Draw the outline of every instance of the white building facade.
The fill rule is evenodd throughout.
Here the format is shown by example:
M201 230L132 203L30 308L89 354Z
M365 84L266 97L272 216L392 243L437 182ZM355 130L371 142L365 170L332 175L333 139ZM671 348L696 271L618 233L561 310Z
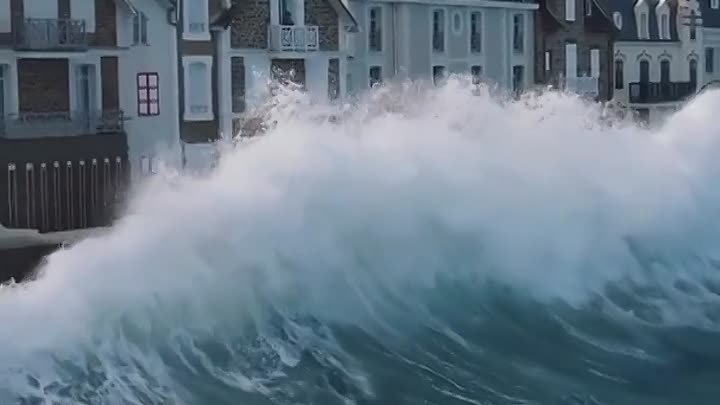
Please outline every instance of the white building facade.
M720 2L713 0L631 0L608 0L614 23L621 33L614 47L614 101L638 111L641 118L654 124L660 124L668 114L682 106L684 102L710 83L719 79L718 64L718 48L720 44Z
M352 92L364 90L378 82L392 79L431 80L449 74L470 74L479 79L519 92L528 87L534 82L533 72L534 54L534 12L539 8L536 2L522 1L454 0L376 1L350 0L350 8L358 20L363 32L352 37L351 56L347 81Z

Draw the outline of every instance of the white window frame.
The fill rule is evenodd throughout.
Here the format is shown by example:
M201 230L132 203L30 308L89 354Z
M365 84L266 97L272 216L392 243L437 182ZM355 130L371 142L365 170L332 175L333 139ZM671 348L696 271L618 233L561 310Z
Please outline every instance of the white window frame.
M550 50L546 50L544 54L544 70L546 71L550 71L551 69L551 52Z
M577 77L577 54L578 48L576 43L566 43L565 46L565 78L573 78Z
M183 70L184 90L183 117L185 121L211 121L214 119L213 100L212 75L213 70L213 56L206 56L194 55L192 56L183 56ZM189 66L195 63L201 63L205 65L206 69L205 86L206 92L205 96L207 97L206 102L208 107L208 111L204 113L194 113L190 110L189 95L189 89L191 88ZM192 98L196 95L190 95Z
M591 69L590 76L594 78L600 78L600 51L597 47L590 50L590 61L591 59L590 67Z
M565 17L566 21L575 21L576 19L576 3L575 5L576 0L565 0Z
M188 2L193 1L201 2L203 6L202 8L204 12L201 17L205 26L205 30L202 32L190 32L190 25L191 21L189 17L188 7L183 8L183 34L182 36L184 40L195 41L210 41L211 37L209 27L209 9L208 0L184 0L183 5L185 6Z

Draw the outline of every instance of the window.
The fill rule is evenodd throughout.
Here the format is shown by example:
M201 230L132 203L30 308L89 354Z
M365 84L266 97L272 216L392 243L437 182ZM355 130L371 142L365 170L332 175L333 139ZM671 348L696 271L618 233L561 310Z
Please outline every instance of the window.
M5 65L0 64L0 131L2 131L2 122L3 122L6 109L5 105L6 93L6 87L5 83L6 71Z
M476 53L480 53L482 50L482 14L478 12L471 13L470 31L470 44L471 52Z
M615 63L614 79L615 89L623 89L624 85L624 64L622 60L616 60Z
M697 83L697 60L693 59L689 61L689 80L690 82L692 87L696 87Z
M512 67L512 87L514 95L519 95L523 91L524 75L524 67L520 65L517 65Z
M714 69L714 48L706 48L705 51L705 72L708 73L713 73Z
M664 12L661 16L660 34L660 38L663 39L670 39L670 35L669 14Z
M369 83L371 88L381 84L382 82L382 72L381 67L377 66L374 66L370 68L369 73Z
M648 22L648 13L646 12L641 12L640 15L640 23L638 29L639 30L638 34L638 38L641 39L649 39Z
M214 118L212 103L212 79L211 74L212 60L212 56L185 56L183 59L184 83L184 119L187 121L208 121Z
M670 81L670 61L666 59L665 59L661 61L660 66L660 73L661 71L660 79L661 83L669 83Z
M144 72L137 74L137 94L138 116L156 116L160 114L159 105L159 78L158 73L152 73Z
M573 43L566 43L565 48L565 57L566 61L565 72L565 76L570 78L577 77L577 72L578 68L577 63L577 44Z
M182 3L185 5L183 12L184 27L183 38L187 40L210 40L209 23L209 11L208 0L187 0Z
M434 10L433 13L432 25L433 27L433 34L432 43L433 51L438 52L445 52L445 14L444 10Z
M696 40L696 28L697 20L696 14L694 10L691 11L690 20L690 33L689 31L690 36L690 40Z
M369 50L374 51L382 51L382 9L379 7L374 7L370 9L370 13L369 17L370 21L370 25L368 34L368 38Z
M600 49L591 49L590 54L590 59L591 77L595 78L599 78L600 74Z
M592 10L593 0L585 0L585 15L588 16L592 16Z
M480 83L482 78L483 70L482 66L476 65L471 67L471 71L472 81L473 84L478 84Z
M720 8L720 0L710 0L710 6L712 9L716 9Z
M231 59L231 108L233 113L241 113L245 111L245 86L245 74L246 76L244 61L244 57L234 56Z
M618 30L621 30L623 26L622 14L621 13L616 11L616 12L613 13L613 21L615 25Z
M545 51L544 60L544 70L546 71L550 71L551 69L551 51L549 50L547 51Z
M524 16L519 14L515 14L513 18L513 50L518 53L522 53L524 50Z
M565 19L568 21L575 21L575 13L576 15L575 6L575 1L577 0L565 0Z
M333 100L339 98L340 94L340 77L339 58L330 58L328 65L328 99Z
M133 17L133 45L140 45L138 44L148 45L148 34L147 30L148 26L148 18L144 13L138 12Z
M438 85L442 84L443 80L445 76L445 67L443 66L433 66L433 84L437 86Z
M453 13L453 32L456 34L460 34L462 30L462 17L461 13L457 11Z

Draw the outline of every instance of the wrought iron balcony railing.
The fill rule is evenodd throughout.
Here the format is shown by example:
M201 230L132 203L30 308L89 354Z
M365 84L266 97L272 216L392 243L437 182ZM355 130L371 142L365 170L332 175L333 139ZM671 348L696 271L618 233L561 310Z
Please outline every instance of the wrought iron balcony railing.
M629 99L630 103L652 103L675 102L680 101L690 96L696 92L697 85L692 82L634 82L629 84Z
M88 135L123 132L125 116L122 111L115 110L113 111L73 112L25 112L0 116L0 138L9 139L20 139Z
M88 40L85 20L81 19L64 19L56 18L38 19L30 18L24 20L19 29L15 30L14 39L14 44L17 49L40 50L60 50L83 49L87 48Z
M289 25L271 25L269 28L269 48L273 51L294 51L298 52L315 51L319 50L319 28L315 26Z

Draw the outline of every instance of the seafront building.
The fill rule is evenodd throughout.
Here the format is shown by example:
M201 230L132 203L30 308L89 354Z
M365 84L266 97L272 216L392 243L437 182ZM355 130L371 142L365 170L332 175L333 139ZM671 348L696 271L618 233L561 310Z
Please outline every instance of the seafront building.
M618 32L617 28L613 25L611 17L604 0L547 0L541 2L536 18L535 45L535 73L536 83L586 96L597 101L606 101L613 98L613 78L612 74L613 42Z
M470 74L478 80L490 82L517 93L521 92L534 82L534 35L535 13L538 8L537 1L437 0L398 1L388 0L349 0L350 8L362 29L362 33L351 37L350 41L347 80L349 92L360 92L380 82L391 79L432 80L437 81L448 74Z
M105 225L112 217L115 204L122 196L131 179L142 175L151 157L159 151L178 148L176 51L171 1L92 0L0 0L0 223L9 228L25 228L53 232Z
M636 110L642 120L658 124L669 113L676 110L688 99L708 85L712 84L720 78L719 56L720 36L720 0L605 0L614 25L620 33L614 45L613 61L614 69L614 101Z

